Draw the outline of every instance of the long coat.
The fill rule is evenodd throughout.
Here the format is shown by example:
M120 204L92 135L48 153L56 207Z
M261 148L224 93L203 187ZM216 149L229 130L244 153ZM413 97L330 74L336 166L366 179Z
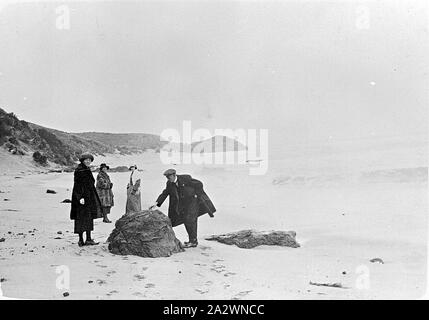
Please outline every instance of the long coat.
M114 196L112 190L112 184L110 180L110 178L106 172L100 171L97 177L96 190L100 199L102 207L113 207L114 205Z
M198 217L207 213L213 217L213 213L217 210L208 196L204 191L202 182L193 178L189 175L177 175L177 187L174 182L167 181L166 187L156 200L158 208L159 208L168 196L169 198L169 204L168 215L171 221L173 227L184 223L183 213L186 213L187 207L193 197L197 197L198 201Z
M77 167L74 172L74 184L72 194L72 199L70 215L70 219L75 220L79 216L86 214L90 215L94 219L102 217L101 203L94 184L95 180L90 169L81 163ZM83 205L80 204L80 199L84 199L85 204Z
M141 211L141 196L140 189L141 179L139 178L133 182L133 174L136 172L132 172L130 176L130 178L129 182L127 186L127 196L126 209L126 213L135 212Z

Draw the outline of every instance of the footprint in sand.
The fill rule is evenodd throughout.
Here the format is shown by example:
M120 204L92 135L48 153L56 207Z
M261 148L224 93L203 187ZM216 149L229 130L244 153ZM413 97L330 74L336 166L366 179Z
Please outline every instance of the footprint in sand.
M116 271L112 270L108 272L107 272L106 276L110 277L112 275L116 273Z
M207 266L207 264L197 263L193 264L199 266Z
M252 290L249 290L240 292L231 298L233 299L231 300L238 300L243 298L248 295L248 294L252 292Z
M221 265L216 266L215 264L214 266L212 266L211 270L217 272L217 273L221 273L225 271L225 266Z
M223 275L226 277L232 276L237 274L233 272L227 272Z
M96 282L97 280L97 284L102 285L106 284L106 281L104 280L97 279Z
M145 271L149 268L147 267L142 267L142 270Z
M105 265L97 265L97 267L103 268L107 268L107 266Z
M139 281L142 280L144 280L146 277L142 275L138 274L137 274L133 276L135 277L134 278Z
M194 290L200 293L200 294L204 294L209 292L209 290L196 289Z
M118 291L114 290L111 291L105 295L110 296L116 293L120 293Z
M135 296L139 296L137 297L145 296L140 292L135 292L131 295Z
M201 246L200 244L199 248L205 251L206 250L210 250L213 248L206 246Z
M105 257L105 256L97 252L92 253L97 256L104 257Z
M145 285L145 288L154 288L155 286L155 284L149 283Z
M210 254L205 252L202 252L201 255L208 256L210 256Z

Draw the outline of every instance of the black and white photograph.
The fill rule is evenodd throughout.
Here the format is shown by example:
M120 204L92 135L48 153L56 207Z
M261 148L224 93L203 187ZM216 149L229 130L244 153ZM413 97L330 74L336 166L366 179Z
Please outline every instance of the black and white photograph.
M262 0L40 1L0 0L0 300L114 300L169 301L161 315L197 317L190 301L211 302L205 314L221 312L215 301L241 302L241 314L264 314L263 300L427 300L428 255L429 47L429 2L416 0L289 0L267 1ZM189 301L189 309L173 305L178 301ZM250 308L245 301L261 301Z

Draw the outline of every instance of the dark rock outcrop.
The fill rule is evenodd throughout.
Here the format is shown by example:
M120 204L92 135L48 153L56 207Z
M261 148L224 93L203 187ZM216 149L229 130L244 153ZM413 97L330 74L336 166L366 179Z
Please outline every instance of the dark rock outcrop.
M132 212L124 215L115 223L115 228L110 235L107 241L109 243L108 248L111 253L122 255L135 255L143 257L168 257L175 253L184 251L181 243L176 237L171 225L170 219L159 210L150 211L148 210L143 210L138 212Z
M300 247L299 243L295 240L296 234L294 231L265 231L245 230L240 231L226 234L218 235L213 235L205 239L208 240L214 240L226 244L231 245L235 245L241 248L253 248L257 246L264 245L269 245L286 246L294 248Z

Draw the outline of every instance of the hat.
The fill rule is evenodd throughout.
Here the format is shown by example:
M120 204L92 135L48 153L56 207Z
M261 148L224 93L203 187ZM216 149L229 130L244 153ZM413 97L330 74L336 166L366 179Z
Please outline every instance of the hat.
M85 153L81 155L79 159L80 162L82 162L86 159L91 159L89 160L94 161L94 157L90 154L89 153Z
M134 167L137 171L137 166L135 165L131 165L128 170L130 170Z
M100 166L99 170L101 171L103 168L107 168L109 171L110 167L104 163L103 162Z
M167 170L162 174L167 177L173 174L176 174L176 170L174 169L169 169Z

